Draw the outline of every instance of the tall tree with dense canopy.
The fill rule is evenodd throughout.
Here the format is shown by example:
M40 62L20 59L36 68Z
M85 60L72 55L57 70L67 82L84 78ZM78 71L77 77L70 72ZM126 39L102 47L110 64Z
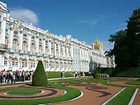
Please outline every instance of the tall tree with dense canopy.
M32 81L32 85L35 86L43 86L47 87L48 85L47 75L46 75L44 67L42 61L39 61L37 65L36 69L33 75Z
M115 61L116 67L140 67L140 8L135 10L134 10L132 15L127 22L127 29L125 30L120 30L120 31L115 33L114 35L110 35L110 37L109 41L112 43L114 43L114 48L107 52L107 55L110 56L115 56Z
M127 23L126 35L125 39L128 47L127 51L129 59L128 60L128 67L140 67L140 8L135 10L134 10L132 15L127 22L128 24Z

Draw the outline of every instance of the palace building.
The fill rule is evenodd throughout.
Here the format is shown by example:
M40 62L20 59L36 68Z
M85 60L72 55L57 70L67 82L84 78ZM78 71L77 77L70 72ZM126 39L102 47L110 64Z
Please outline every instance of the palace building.
M98 40L94 43L91 46L82 41L80 41L71 37L71 35L61 36L63 35L55 35L47 30L44 30L34 26L32 24L28 24L18 19L15 19L10 16L10 13L7 8L7 4L0 2L0 70L14 70L12 71L19 70L35 70L38 61L41 60L43 61L44 67L46 71L66 71L87 72L93 69L99 65L102 67L112 67L113 65L112 60L109 58L105 56L103 49L103 44L99 41Z

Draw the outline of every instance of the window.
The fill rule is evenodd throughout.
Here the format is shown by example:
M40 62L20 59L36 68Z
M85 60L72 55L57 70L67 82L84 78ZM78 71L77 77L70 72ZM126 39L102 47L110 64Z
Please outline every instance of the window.
M8 35L8 31L7 27L5 31L6 35Z
M18 40L17 39L13 39L13 50L17 50L18 46L17 43L18 45Z
M28 60L24 59L22 61L22 67L27 67L27 61Z
M23 34L23 38L27 38L27 35L25 34Z
M34 40L36 38L32 36L32 40Z
M35 68L35 61L33 61L35 60L31 61L31 68Z
M8 44L8 39L6 35L5 38L5 43Z
M42 45L39 45L39 53L42 53Z
M18 59L17 58L13 58L12 61L12 66L14 67L18 67Z
M17 30L16 32L15 30L13 34L15 35L13 36L15 36L19 35L18 34Z
M7 66L7 57L4 57L4 66Z
M55 66L56 65L52 62L51 61L50 68L54 68Z
M29 52L34 53L35 51L35 44L33 42L31 45L31 51Z
M49 51L48 50L48 46L46 46L45 49L45 54L47 54L48 56Z
M22 49L25 53L27 50L27 42L25 41L23 41Z
M49 64L50 63L46 62L46 68L49 68Z

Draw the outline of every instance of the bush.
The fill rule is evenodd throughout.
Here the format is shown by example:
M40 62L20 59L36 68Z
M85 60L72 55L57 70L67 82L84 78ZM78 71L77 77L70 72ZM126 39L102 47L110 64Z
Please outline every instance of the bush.
M36 69L33 75L32 81L32 85L35 86L46 86L44 87L48 86L48 82L46 73L43 65L42 61L39 61L37 65Z
M98 71L98 73L105 73L109 75L111 77L115 75L117 73L113 74L115 70L115 68L96 68Z
M97 68L95 69L99 72L97 73L105 73L109 74L110 77L140 77L140 67L135 67L131 68L125 67L119 67L117 68Z
M122 71L118 73L115 75L118 77L140 77L140 67L136 67L134 68L127 68L127 70L125 69L126 70L121 70ZM115 69L118 70L120 71L119 69Z
M93 73L93 78L97 78L98 80L99 76L97 69L95 69Z

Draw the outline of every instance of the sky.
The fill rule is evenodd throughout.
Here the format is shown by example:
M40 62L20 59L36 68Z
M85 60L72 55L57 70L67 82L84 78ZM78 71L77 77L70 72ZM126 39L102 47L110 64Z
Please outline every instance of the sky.
M109 44L108 39L110 38L110 34L113 34L122 29L126 29L127 22L126 22L132 14L134 9L140 8L140 0L0 0L5 3L6 3L12 17L17 18L21 20L30 24L31 23L37 27L38 27L44 30L47 30L52 33L56 35L60 35L65 36L69 34L74 38L78 39L80 41L84 41L89 45L90 45L98 39L100 41L104 44L104 50L108 50L112 48L113 48L113 44Z

